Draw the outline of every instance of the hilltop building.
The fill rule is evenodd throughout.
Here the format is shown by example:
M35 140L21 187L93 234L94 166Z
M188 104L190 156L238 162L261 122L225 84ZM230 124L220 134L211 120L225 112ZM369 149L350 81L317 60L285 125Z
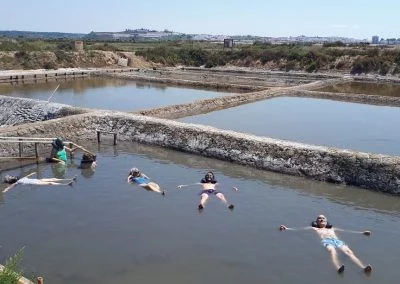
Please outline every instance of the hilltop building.
M372 36L372 44L379 44L379 36L375 35L376 36Z

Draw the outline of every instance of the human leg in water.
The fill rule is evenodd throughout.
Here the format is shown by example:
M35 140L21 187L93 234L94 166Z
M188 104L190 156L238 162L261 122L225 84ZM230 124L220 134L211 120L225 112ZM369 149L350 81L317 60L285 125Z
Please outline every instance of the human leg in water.
M228 202L225 197L222 193L217 193L216 196L218 198L231 210L235 209L234 208L234 205L233 204L229 204L228 206Z

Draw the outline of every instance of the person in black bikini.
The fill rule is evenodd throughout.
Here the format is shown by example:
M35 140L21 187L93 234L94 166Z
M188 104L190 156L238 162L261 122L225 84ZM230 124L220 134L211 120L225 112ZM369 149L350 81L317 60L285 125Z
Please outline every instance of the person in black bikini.
M202 190L200 194L201 198L200 199L200 204L198 205L198 209L200 210L204 209L204 207L210 195L214 195L224 203L230 210L234 210L234 206L233 204L229 204L225 197L223 193L222 193L216 189L217 183L217 181L213 172L209 171L210 172L207 172L204 178L198 183L191 184L185 185L179 185L176 187L180 189L180 188L192 185L201 185L203 189ZM237 190L236 186L233 190Z

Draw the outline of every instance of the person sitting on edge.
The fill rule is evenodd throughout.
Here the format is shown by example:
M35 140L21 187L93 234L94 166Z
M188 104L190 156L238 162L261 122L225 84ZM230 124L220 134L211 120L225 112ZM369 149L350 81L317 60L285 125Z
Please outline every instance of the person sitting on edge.
M6 183L10 184L9 186L2 191L4 193L8 191L12 188L19 184L24 185L67 185L72 186L73 181L76 181L76 177L69 179L47 178L38 179L30 178L28 178L36 173L34 172L32 173L27 175L21 178L20 178L16 176L6 175L4 179L4 183ZM67 183L60 183L64 181L67 181Z
M67 161L67 151L69 152L73 152L78 148L70 148L65 146L63 142L60 138L56 138L52 143L51 142L52 146L51 156L48 160L48 161L53 162L66 163Z
M147 190L153 191L165 195L165 191L160 189L160 187L157 183L153 182L150 181L150 178L143 173L137 168L132 168L129 173L127 180L128 183L135 183L140 186L146 189Z
M203 179L201 179L200 183L196 183L185 185L179 185L176 187L180 189L180 188L192 185L201 185L203 189L200 193L200 203L198 207L199 210L203 210L206 203L210 195L214 195L224 203L230 210L234 210L234 205L230 203L228 206L228 202L225 197L224 194L217 190L216 191L217 181L213 172L209 171L208 171ZM232 188L237 191L238 189L235 187Z
M357 265L362 268L365 273L371 273L372 269L371 265L365 265L357 258L353 252L343 241L339 240L334 231L341 231L355 233L360 233L370 237L372 231L350 231L337 228L332 228L332 226L327 222L327 218L323 215L317 215L316 221L312 222L312 226L303 228L301 229L312 229L320 236L322 244L328 251L330 254L332 261L336 268L338 273L342 273L345 267L339 261L336 249L340 250L344 253ZM289 228L284 225L280 225L279 229L280 231L291 230L296 230L295 228Z

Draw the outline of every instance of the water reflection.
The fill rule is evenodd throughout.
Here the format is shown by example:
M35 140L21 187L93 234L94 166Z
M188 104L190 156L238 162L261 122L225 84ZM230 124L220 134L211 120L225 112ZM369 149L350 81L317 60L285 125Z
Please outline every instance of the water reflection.
M224 161L204 157L137 143L122 143L117 147L123 152L137 153L144 156L159 163L172 164L177 164L196 169L202 174L205 170L210 169L214 171L233 178L238 178L245 181L251 180L262 183L275 188L293 189L302 194L313 196L321 197L333 202L349 206L356 206L360 209L365 209L387 214L400 214L400 197L376 192L370 190L309 180L304 178L255 169L255 168L243 166ZM104 146L101 151L110 151L112 148Z
M163 90L169 87L167 85L156 83L138 82L130 80L108 78L107 79L96 77L79 77L77 78L67 77L65 78L59 78L49 79L46 81L27 81L29 82L20 81L0 84L0 95L9 95L17 92L16 90L21 93L28 94L33 91L45 91L54 90L59 84L60 86L59 90L71 90L77 94L84 93L88 89L95 89L107 87L116 87L131 86L139 88L151 88Z
M358 94L377 95L381 96L400 97L400 84L386 84L378 83L356 82L349 82L347 83L339 84L327 86L323 88L316 90L317 91L327 92L344 93L354 93Z
M8 193L0 207L0 238L2 242L2 255L12 255L21 245L25 245L24 263L28 276L31 271L38 271L46 277L47 282L60 284L75 283L95 284L116 283L189 283L198 284L206 282L240 284L244 282L259 283L312 283L317 279L324 279L323 283L332 284L343 281L332 268L328 255L315 236L309 232L296 232L280 234L276 228L281 223L296 226L307 225L316 214L322 212L327 214L333 224L357 230L373 228L373 236L367 239L355 234L343 235L343 239L349 242L360 258L374 264L373 281L384 283L397 283L396 261L400 252L397 243L399 235L399 208L395 206L391 212L390 205L398 206L385 195L373 195L368 191L342 187L257 170L226 162L135 143L121 143L114 147L104 142L99 146L95 144L78 143L93 152L97 150L99 165L91 179L81 178L80 169L72 167L68 168L67 176L78 174L78 180L73 187L22 187ZM205 211L199 215L196 207L198 201L197 190L176 190L176 185L186 181L192 181L209 168L214 169L224 190L234 184L241 188L237 193L229 192L229 198L238 206L232 212L221 207L217 200L211 199ZM126 171L133 165L138 165L169 190L165 199L126 184ZM349 265L345 273L346 282L360 284L365 282L357 268ZM48 163L26 167L22 171L36 170L46 177L52 174Z
M46 82L41 81L33 84L0 84L0 95L19 97L42 100L47 100L58 85L61 85L50 101L81 107L127 111L133 111L137 110L191 102L202 99L214 98L220 96L228 95L230 93L207 90L172 87L162 84L111 78L104 78L82 77L84 78L50 80Z
M200 115L183 118L178 121L214 126L221 129L227 129L280 139L318 145L322 145L358 151L394 155L400 155L400 133L397 129L400 118L399 108L368 105L319 99L305 98L280 97Z

